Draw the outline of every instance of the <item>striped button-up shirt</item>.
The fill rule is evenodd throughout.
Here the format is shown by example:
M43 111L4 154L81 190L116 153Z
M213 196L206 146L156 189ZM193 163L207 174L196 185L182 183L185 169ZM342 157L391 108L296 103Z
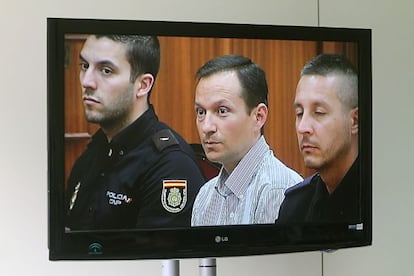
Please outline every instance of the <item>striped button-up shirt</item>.
M242 159L230 175L222 168L219 175L207 182L200 190L197 196L193 208L191 226L223 225L246 224L259 224L274 223L278 215L279 208L284 198L284 191L289 187L303 180L299 174L286 166L276 158L266 142L263 135Z

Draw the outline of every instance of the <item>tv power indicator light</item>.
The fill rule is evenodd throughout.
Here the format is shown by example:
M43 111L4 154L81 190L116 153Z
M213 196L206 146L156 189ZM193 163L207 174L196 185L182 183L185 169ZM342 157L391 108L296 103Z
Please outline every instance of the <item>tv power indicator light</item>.
M363 229L363 223L359 223L359 224L348 225L348 229L351 230L362 231Z

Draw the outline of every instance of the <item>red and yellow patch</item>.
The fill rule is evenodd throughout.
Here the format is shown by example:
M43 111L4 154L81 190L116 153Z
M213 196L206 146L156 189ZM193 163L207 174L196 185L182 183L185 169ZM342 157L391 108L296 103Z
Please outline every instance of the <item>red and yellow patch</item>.
M187 180L163 180L163 184L161 196L161 203L165 210L172 213L177 213L181 211L185 207L187 200Z

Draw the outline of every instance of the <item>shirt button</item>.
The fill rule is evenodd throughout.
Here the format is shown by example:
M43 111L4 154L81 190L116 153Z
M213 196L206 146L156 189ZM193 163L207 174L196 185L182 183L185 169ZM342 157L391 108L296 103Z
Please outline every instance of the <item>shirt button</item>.
M230 218L234 218L234 213L232 211L230 214Z
M102 171L100 174L101 177L104 177L105 175L104 171L103 173Z
M109 158L110 157L112 156L112 152L113 152L112 148L110 148L108 154Z
M123 156L124 155L124 151L122 150L120 150L119 153L120 156Z

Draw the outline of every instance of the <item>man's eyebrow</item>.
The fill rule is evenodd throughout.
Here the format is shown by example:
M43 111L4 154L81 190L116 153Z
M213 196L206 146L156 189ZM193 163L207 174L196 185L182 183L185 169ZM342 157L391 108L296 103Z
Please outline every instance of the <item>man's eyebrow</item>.
M226 99L220 99L216 101L211 103L211 106L213 106L217 107L223 105L229 106L230 105L235 105L232 102ZM196 101L195 103L195 107L203 107L203 104L200 103Z
M293 108L297 108L302 106L303 105L298 102L294 101L293 106Z
M87 61L86 60L82 55L83 54L79 54L79 59L83 61Z
M327 101L323 99L320 99L314 102L313 103L314 106L329 107L330 105Z
M102 59L104 60L100 60L94 64L96 64L102 66L109 66L113 68L118 68L118 66L110 60L108 59ZM86 58L85 58L80 54L79 56L80 60L85 62L89 63Z
M224 99L220 99L218 100L213 103L215 106L228 105L233 105L233 104L230 100Z
M321 100L313 101L311 104L311 106L316 107L314 106L319 107L328 107L330 106L328 102L323 99L319 99ZM293 104L293 107L296 108L302 108L303 106L303 104L299 102L295 101Z

